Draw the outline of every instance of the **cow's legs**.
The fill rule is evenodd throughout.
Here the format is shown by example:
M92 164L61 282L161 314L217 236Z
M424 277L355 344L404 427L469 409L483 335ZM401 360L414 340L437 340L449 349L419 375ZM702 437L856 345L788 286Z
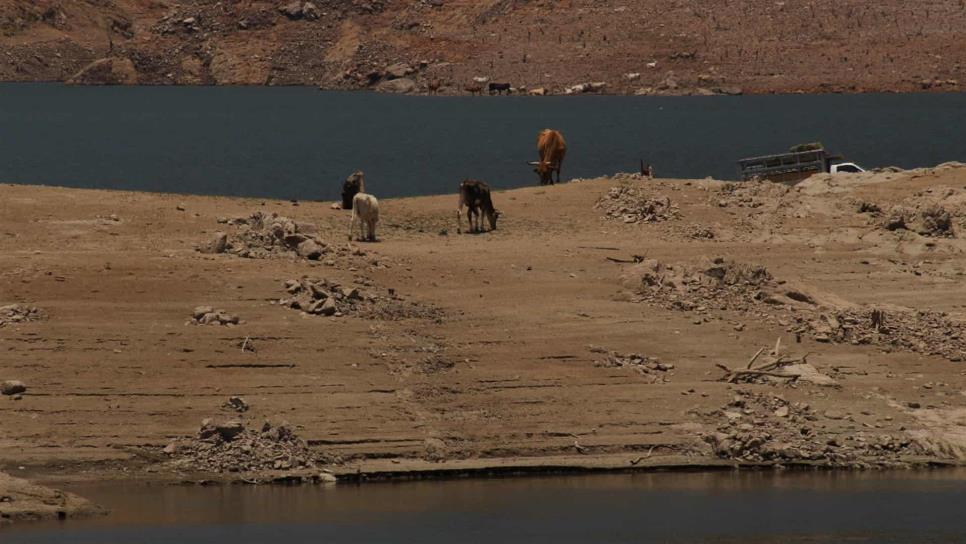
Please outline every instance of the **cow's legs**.
M368 229L369 241L374 242L376 241L376 221L371 219L368 223Z
M353 231L354 223L356 219L356 213L354 209L353 211L350 218L348 233L348 239L350 243L352 240L352 235Z

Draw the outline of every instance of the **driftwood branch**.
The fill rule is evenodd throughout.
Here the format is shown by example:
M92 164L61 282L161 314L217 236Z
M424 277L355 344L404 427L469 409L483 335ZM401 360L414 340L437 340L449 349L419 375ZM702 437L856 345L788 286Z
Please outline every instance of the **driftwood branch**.
M781 346L780 336L771 354L772 358L763 364L755 365L766 348L759 349L749 360L744 369L733 369L721 363L716 363L715 366L723 370L726 374L719 380L734 383L741 381L750 381L760 377L770 377L794 381L799 377L780 372L783 367L807 362L808 353L798 358L788 357L780 354Z

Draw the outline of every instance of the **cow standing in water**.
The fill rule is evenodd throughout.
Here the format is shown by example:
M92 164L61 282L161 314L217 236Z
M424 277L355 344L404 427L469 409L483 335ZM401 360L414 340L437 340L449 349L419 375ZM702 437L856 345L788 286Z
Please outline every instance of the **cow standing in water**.
M471 233L483 231L482 217L485 215L490 225L490 230L495 230L500 212L493 207L489 184L476 180L465 180L460 184L459 193L459 204L457 212L458 228L458 233L462 233L462 214L465 207Z
M344 181L342 189L342 209L350 210L353 209L353 199L356 194L365 192L364 173L361 171L357 171L352 174Z
M560 183L561 168L567 149L565 140L560 132L552 129L545 129L539 133L537 144L540 161L528 163L535 167L534 170L539 175L541 185L554 184L553 175L555 170L557 174L556 182Z

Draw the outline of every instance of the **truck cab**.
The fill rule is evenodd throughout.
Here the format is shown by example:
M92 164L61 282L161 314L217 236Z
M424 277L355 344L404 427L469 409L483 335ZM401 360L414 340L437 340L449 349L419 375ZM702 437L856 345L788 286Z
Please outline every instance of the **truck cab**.
M830 164L829 172L833 174L842 173L861 173L867 171L855 163L847 162L842 163Z

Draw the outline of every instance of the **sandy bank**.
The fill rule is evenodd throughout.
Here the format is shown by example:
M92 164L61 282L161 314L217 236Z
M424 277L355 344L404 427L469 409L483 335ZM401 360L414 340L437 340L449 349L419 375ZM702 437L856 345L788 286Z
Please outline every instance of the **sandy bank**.
M798 190L767 184L735 185L712 181L605 179L500 192L493 197L503 216L495 233L455 235L455 195L385 200L378 244L344 243L348 215L321 204L2 185L0 223L0 305L18 303L41 309L42 318L0 326L0 380L18 379L28 386L21 399L0 398L0 468L41 482L90 479L233 480L321 474L409 477L411 471L443 475L525 471L788 465L867 468L960 463L966 447L966 369L962 365L963 190L966 168L953 167L810 182ZM253 211L290 217L322 244L318 261L285 251L253 255L199 253L220 231L239 244ZM237 419L271 458L254 460L226 447L227 465L212 462L212 449L195 438L205 417L218 424ZM318 315L291 308L300 277L339 285L339 315ZM198 305L238 317L238 325L197 325L191 317ZM772 364L760 374L738 374L761 349L751 367ZM231 395L245 399L246 411L225 405Z

